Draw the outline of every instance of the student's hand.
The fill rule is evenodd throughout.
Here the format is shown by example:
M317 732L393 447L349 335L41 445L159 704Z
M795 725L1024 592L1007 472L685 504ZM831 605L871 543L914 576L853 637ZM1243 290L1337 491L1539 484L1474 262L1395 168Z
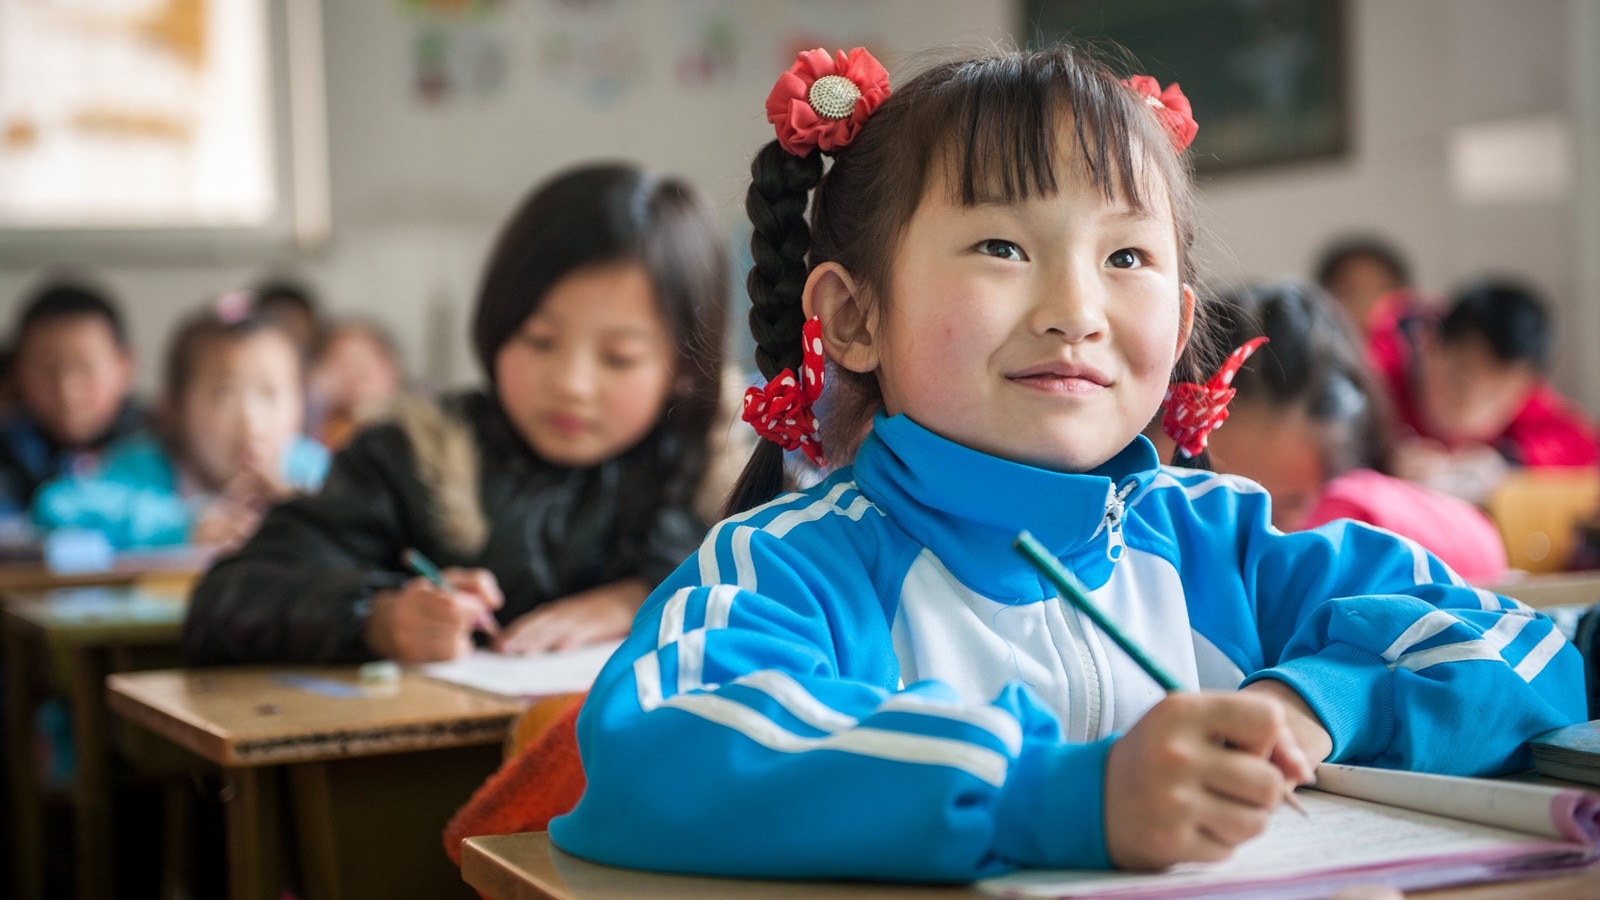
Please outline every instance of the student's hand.
M373 595L371 614L366 624L365 637L372 651L403 664L448 660L471 652L471 634L481 623L492 622L493 612L503 605L503 596L493 574L487 570L451 568L442 572L450 589L441 589L425 578L413 578L398 589L377 592Z
M1215 861L1227 857L1237 845L1263 832L1289 786L1310 781L1314 769L1295 744L1283 705L1271 698L1247 693L1196 692L1170 695L1150 710L1108 753L1105 779L1105 833L1112 864L1124 869L1154 869L1185 861Z
M256 508L238 503L225 496L215 498L205 503L198 512L189 532L189 540L192 544L219 547L225 551L239 546L253 534L260 522L261 514Z
M265 467L247 459L240 471L226 486L224 493L238 502L250 505L263 510L277 503L291 498L296 492L272 467Z
M1244 687L1241 692L1252 692L1258 696L1270 697L1284 707L1288 728L1293 735L1300 751L1313 766L1327 759L1332 749L1332 738L1318 717L1298 692L1284 682L1269 678L1265 678Z
M551 602L518 618L506 629L496 648L506 654L520 654L569 649L587 644L625 637L629 632L638 609L649 593L649 587L640 579L624 579Z

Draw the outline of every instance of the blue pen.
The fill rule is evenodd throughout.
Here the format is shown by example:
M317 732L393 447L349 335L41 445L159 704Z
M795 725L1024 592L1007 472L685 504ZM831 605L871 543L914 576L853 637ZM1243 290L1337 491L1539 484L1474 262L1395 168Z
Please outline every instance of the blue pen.
M1062 597L1087 616L1152 678L1166 691L1170 693L1182 691L1182 685L1148 655L1090 600L1084 587L1044 546L1027 531L1022 531L1013 545L1057 588ZM1285 796L1285 802L1302 815L1308 814L1295 797L1291 785Z

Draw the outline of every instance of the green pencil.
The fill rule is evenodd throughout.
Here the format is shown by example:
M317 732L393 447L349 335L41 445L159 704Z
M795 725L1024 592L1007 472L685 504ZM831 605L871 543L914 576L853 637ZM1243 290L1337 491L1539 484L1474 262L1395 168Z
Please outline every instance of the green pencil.
M1136 644L1111 620L1090 601L1083 586L1053 555L1028 532L1024 531L1018 535L1014 545L1060 592L1061 596L1086 615L1154 680L1167 692L1179 692L1184 688Z
M1134 642L1088 598L1085 588L1044 546L1027 531L1022 531L1013 544L1058 590L1064 599L1086 615L1152 678L1168 693L1183 691L1180 684ZM1293 794L1294 787L1289 785L1285 795L1285 802L1303 816L1308 815Z

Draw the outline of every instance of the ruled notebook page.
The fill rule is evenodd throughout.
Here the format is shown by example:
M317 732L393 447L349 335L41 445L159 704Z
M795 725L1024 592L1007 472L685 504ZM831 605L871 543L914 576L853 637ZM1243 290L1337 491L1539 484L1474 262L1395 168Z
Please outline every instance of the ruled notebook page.
M1241 846L1229 860L1213 864L1187 864L1156 874L1085 871L1025 871L979 883L985 892L1014 897L1108 896L1113 897L1198 896L1209 886L1238 896L1240 888L1259 884L1273 896L1296 896L1296 887L1313 896L1324 893L1331 883L1372 883L1383 873L1406 873L1403 883L1411 887L1485 879L1505 861L1555 851L1574 851L1578 845L1312 790L1296 792L1309 814L1305 817L1281 807L1265 834ZM1359 873L1354 880L1335 876L1346 869Z

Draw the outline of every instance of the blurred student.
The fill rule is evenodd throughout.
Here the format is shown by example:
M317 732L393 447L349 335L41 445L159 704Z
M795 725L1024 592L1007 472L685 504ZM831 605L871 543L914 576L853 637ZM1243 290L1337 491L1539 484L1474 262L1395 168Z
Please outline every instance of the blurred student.
M690 504L707 468L708 431L717 412L727 264L720 228L684 182L615 165L573 169L540 186L517 209L498 238L480 287L473 330L475 350L489 385L433 404L404 403L395 422L365 430L338 456L322 493L274 508L249 544L211 569L193 594L183 648L193 663L268 661L441 660L468 652L474 630L499 631L496 648L525 653L623 637L648 591L697 548L706 528ZM401 557L412 548L444 567L447 589L411 575Z
M405 376L397 348L388 333L376 323L358 320L347 320L333 324L324 330L312 360L309 379L309 402L311 413L308 432L332 450L342 449L358 429L379 419L405 387Z
M300 434L304 413L302 360L290 334L277 320L248 311L249 296L239 292L223 296L216 307L182 323L169 345L161 407L156 428L112 444L98 471L58 479L42 488L34 501L34 521L46 528L75 527L98 530L117 548L194 544L233 546L251 534L268 506L320 485L328 466L327 450Z
M309 359L320 335L321 323L318 301L310 288L295 280L287 278L274 278L262 282L251 289L250 294L254 297L252 311L277 320L289 333L303 358Z
M1409 267L1398 249L1379 239L1367 236L1341 238L1325 250L1316 268L1316 281L1345 310L1351 321L1364 332L1369 330L1368 321L1381 311L1380 303L1386 296L1411 286Z
M1301 531L1342 517L1372 524L1416 541L1468 580L1491 581L1504 575L1507 555L1496 527L1484 514L1467 502L1391 476L1390 423L1382 392L1367 369L1345 316L1314 286L1294 280L1247 285L1224 293L1216 307L1228 347L1235 347L1261 335L1270 339L1238 371L1231 385L1236 391L1225 426L1212 433L1209 446L1213 468L1259 482L1273 498L1273 525L1283 531Z
M1480 281L1459 292L1443 317L1382 371L1404 432L1399 463L1402 474L1425 480L1463 466L1463 461L1489 455L1490 448L1512 466L1588 466L1600 459L1600 436L1587 416L1559 394L1545 379L1551 344L1551 324L1544 304L1529 288L1507 281Z
M25 512L39 487L49 479L92 467L108 444L141 428L145 414L130 396L135 366L121 315L110 296L95 287L68 281L51 281L34 293L20 313L12 335L10 380L17 404L0 422L0 512Z

